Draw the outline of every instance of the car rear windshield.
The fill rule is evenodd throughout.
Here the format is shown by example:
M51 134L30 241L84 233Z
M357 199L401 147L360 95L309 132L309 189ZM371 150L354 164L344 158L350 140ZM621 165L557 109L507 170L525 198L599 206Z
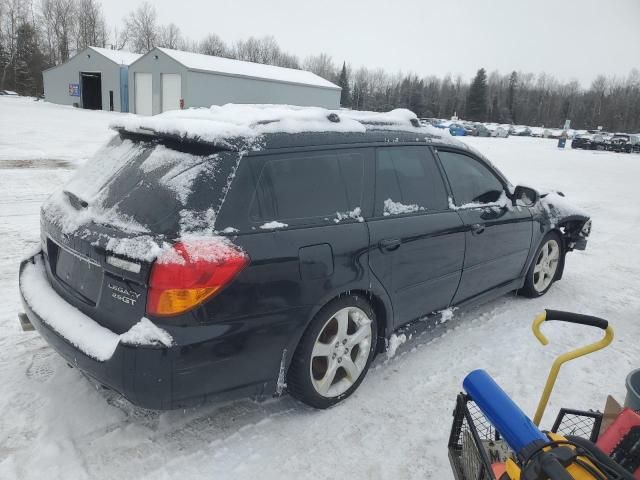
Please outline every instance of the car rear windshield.
M92 159L84 165L63 190L76 209L88 209L96 214L94 220L98 223L110 223L110 219L118 218L117 224L133 225L156 234L176 234L184 230L214 228L213 222L225 195L229 181L240 159L237 153L217 150L199 145L166 140L131 138L117 136Z

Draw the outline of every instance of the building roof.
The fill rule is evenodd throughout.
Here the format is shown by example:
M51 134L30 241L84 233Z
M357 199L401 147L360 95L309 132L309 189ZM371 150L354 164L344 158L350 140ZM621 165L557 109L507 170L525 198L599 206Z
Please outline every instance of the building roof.
M71 61L89 50L91 50L97 53L118 65L129 65L141 57L142 55L123 50L115 50L98 47L90 46L78 52L66 61L43 70L43 73L54 70L67 64Z
M90 46L89 49L93 50L107 58L112 61L118 64L125 65L129 65L141 57L143 55L123 50L117 50L109 49L98 47Z
M340 87L309 71L281 67L225 58L158 47L156 49L167 55L190 70L223 74L275 81L334 89L339 91Z

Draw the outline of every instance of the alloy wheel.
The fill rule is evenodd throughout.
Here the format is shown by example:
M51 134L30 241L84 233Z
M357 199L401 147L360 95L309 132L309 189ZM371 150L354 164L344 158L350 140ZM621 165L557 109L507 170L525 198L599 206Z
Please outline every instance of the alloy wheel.
M362 309L355 307L347 307L339 310L325 323L314 343L310 368L311 382L317 393L325 397L332 398L343 394L355 383L362 374L366 366L370 354L372 337L372 321Z
M536 262L533 273L533 283L534 287L537 292L543 292L547 289L554 279L557 271L560 257L560 248L558 242L554 239L550 239L544 244L539 253Z

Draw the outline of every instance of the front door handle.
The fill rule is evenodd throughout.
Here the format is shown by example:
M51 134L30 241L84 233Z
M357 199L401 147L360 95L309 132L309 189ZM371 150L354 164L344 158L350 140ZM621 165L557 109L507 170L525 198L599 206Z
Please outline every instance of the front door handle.
M392 239L385 239L380 241L379 243L379 247L384 250L389 251L393 251L398 249L401 245L401 240L396 238Z
M473 235L478 235L482 234L485 230L485 226L481 224L473 224L471 227L471 231Z

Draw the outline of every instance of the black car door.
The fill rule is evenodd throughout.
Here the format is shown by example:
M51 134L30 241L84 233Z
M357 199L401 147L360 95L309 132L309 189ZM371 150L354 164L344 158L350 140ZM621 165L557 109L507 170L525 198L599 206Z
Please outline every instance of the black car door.
M466 227L466 249L463 272L460 284L453 303L459 303L500 285L505 284L520 277L522 273L530 250L532 238L532 215L527 207L512 206L506 191L507 186L505 180L485 162L471 154L439 148L437 153L450 185L452 193L451 208L456 210Z
M426 146L385 146L376 149L376 173L373 215L367 219L370 235L370 249L369 262L371 269L390 296L394 311L394 327L449 306L457 288L460 279L465 249L464 226L457 212L448 209L446 188L442 175L430 148Z

